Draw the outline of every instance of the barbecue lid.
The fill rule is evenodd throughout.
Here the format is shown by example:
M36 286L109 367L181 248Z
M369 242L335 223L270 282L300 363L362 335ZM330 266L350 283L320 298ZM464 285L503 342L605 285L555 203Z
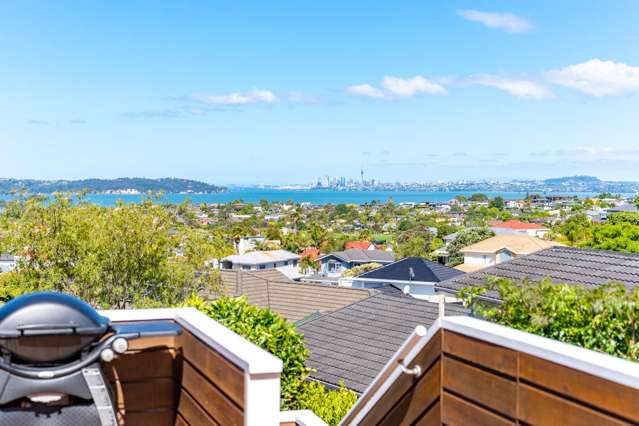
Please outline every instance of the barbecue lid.
M5 304L0 310L0 338L14 338L24 336L51 335L101 335L106 333L110 325L109 319L100 315L91 306L77 298L62 293L50 292L39 292L21 296Z

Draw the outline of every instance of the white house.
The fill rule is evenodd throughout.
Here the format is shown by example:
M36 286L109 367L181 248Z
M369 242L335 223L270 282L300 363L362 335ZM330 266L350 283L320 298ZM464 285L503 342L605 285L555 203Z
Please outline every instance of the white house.
M233 255L222 258L222 269L260 270L285 267L292 266L297 267L299 262L300 256L285 250L273 250L269 251L254 251L239 255Z

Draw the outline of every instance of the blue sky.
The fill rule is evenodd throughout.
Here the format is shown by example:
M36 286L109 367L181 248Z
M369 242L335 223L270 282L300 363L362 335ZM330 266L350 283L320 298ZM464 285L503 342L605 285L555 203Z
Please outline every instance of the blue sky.
M0 2L0 141L3 161L0 176L26 178L68 178L136 176L158 177L175 176L220 183L306 183L321 175L356 177L363 167L367 177L388 181L550 177L586 173L609 179L639 179L639 1L403 1L399 2L287 1L260 2L36 1L21 0Z

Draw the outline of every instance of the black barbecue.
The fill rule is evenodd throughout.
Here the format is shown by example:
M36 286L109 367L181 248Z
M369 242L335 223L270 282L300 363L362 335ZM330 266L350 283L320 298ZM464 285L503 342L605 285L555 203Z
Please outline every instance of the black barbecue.
M0 308L0 425L33 426L73 425L100 426L117 426L111 387L103 374L102 364L107 363L128 349L128 341L143 337L177 335L181 333L180 327L171 321L140 322L131 324L111 324L108 318L102 316L89 305L74 297L59 293L46 292L27 295L16 298Z

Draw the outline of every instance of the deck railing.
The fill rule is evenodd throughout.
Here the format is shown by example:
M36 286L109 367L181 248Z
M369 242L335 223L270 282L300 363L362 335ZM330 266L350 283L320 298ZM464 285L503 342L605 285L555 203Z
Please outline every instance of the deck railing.
M441 425L513 425L517 424L538 425L554 424L569 425L624 425L639 424L639 364L505 327L468 317L446 317L438 320L426 333L419 327L377 377L343 421L342 425Z
M163 426L184 425L279 425L281 415L279 406L281 361L275 357L196 310L191 308L107 311L101 313L115 322L132 322L156 320L171 320L182 326L183 332L179 337L141 339L130 347L128 352L108 366L107 372L114 386L119 418L122 424Z

